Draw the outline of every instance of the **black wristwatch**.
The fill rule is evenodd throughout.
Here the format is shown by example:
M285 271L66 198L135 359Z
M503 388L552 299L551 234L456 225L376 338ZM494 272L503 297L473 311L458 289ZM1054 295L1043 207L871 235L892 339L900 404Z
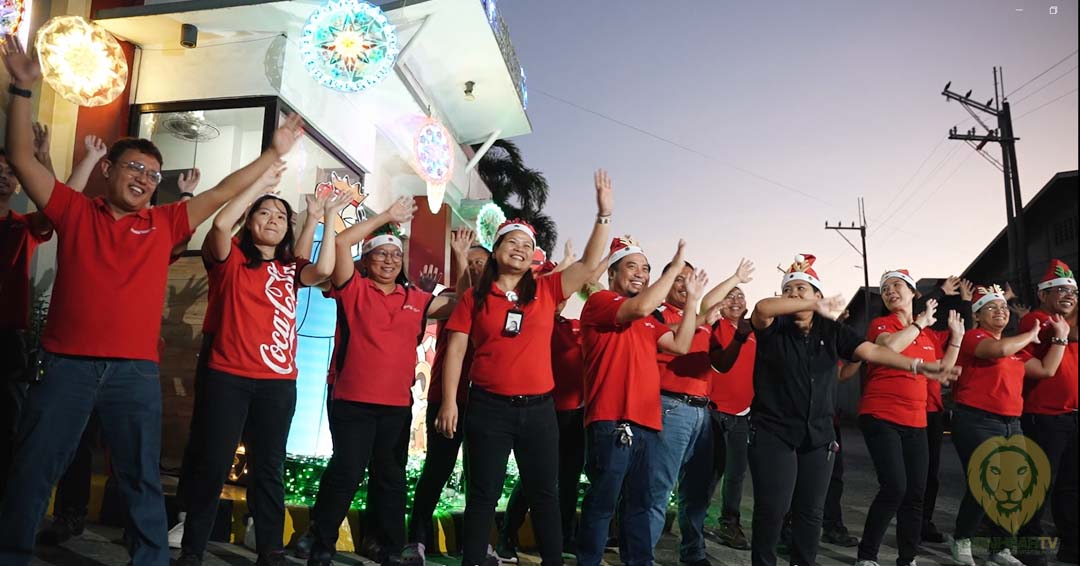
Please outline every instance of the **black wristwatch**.
M10 83L7 91L11 94L28 98L32 98L33 94L31 90L19 88L14 83Z

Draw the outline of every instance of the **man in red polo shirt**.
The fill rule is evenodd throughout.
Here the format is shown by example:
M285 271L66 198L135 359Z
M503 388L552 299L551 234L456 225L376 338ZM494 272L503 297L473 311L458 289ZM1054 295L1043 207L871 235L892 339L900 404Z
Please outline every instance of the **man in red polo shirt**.
M652 564L653 548L650 519L653 504L650 486L654 450L659 450L659 432L662 426L659 371L656 362L657 344L672 353L685 354L689 349L697 321L690 316L680 325L678 340L672 330L649 315L660 306L685 265L682 240L669 268L654 285L649 286L650 266L642 248L628 236L613 241L608 262L609 289L590 296L582 312L581 319L586 374L585 381L586 471L590 484L584 499L578 541L579 546L578 563L583 566L598 566L602 558L611 520L621 495L624 499L620 538L625 551L624 561L631 566ZM687 304L696 305L704 286L704 273L698 271L691 280Z
M21 417L7 493L0 509L0 563L18 565L31 561L36 527L48 504L51 489L69 462L92 410L97 412L111 455L111 465L129 509L132 559L135 566L168 565L167 526L159 475L161 399L158 371L158 345L168 266L173 248L222 205L240 193L292 147L301 134L299 117L291 116L274 135L272 146L252 163L222 180L217 186L183 203L146 207L161 180L162 157L149 140L123 139L113 145L100 168L107 181L106 195L92 199L70 189L34 158L30 92L42 74L37 62L26 55L16 38L5 36L2 48L4 61L11 79L6 138L8 159L26 193L58 233L57 274L44 335L37 382L31 388Z
M1060 539L1057 560L1076 565L1078 540L1077 501L1078 477L1077 469L1078 353L1076 315L1077 297L1077 282L1071 269L1059 260L1053 259L1038 287L1039 307L1022 318L1019 329L1022 334L1041 324L1040 344L1030 344L1026 351L1036 358L1043 359L1054 342L1053 330L1047 325L1051 316L1057 314L1069 321L1070 327L1064 354L1056 374L1046 379L1027 379L1024 388L1024 404L1021 425L1024 434L1036 442L1046 454L1050 463L1052 488L1052 512ZM1018 534L1027 537L1040 537L1044 535L1041 523L1043 510L1041 506ZM1045 565L1046 557L1039 552L1026 552L1019 558L1028 566ZM1037 540L1032 540L1024 549L1041 549Z

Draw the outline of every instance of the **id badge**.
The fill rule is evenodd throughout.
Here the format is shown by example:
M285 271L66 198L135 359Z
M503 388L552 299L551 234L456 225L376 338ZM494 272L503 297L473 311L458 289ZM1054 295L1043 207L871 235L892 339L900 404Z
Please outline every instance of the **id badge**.
M504 327L503 334L506 336L517 336L522 330L524 314L522 310L514 308L507 312Z

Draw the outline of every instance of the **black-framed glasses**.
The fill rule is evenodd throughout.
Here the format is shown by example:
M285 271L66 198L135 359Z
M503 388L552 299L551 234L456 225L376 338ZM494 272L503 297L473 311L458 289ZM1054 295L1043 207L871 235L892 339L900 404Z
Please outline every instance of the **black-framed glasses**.
M118 165L126 168L131 171L137 176L144 175L155 185L160 184L163 179L161 171L148 169L146 165L137 161L128 161L119 163Z
M1068 297L1069 296L1075 297L1078 296L1078 289L1064 286L1051 287L1053 288L1047 289L1051 292L1059 295Z

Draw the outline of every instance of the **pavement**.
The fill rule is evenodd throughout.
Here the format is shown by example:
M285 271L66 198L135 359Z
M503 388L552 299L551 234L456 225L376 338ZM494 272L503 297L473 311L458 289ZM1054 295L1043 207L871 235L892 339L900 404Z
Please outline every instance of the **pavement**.
M107 566L128 564L127 554L120 542L120 529L98 525L89 525L83 535L57 548L38 547L33 566ZM845 482L843 500L844 522L853 535L861 536L867 509L877 490L876 476L860 431L847 427L843 432L845 456ZM935 522L943 532L950 532L964 487L960 464L955 450L947 437L942 452L941 490L935 512ZM256 557L251 551L238 545L212 542L204 561L205 566L252 565ZM707 540L707 555L712 564L750 565L750 551L738 551ZM826 566L855 564L856 548L843 548L823 543L819 549L818 563ZM666 533L661 540L656 555L656 564L678 566L678 534L676 525L674 533ZM948 544L924 544L918 560L921 565L936 564L951 565ZM878 562L883 566L895 564L897 557L895 530L891 526L880 551ZM742 505L743 527L749 538L752 512L751 480L748 476ZM376 564L353 554L341 554L334 562L339 565ZM429 563L443 565L460 564L460 558L451 556L429 556ZM522 565L540 564L539 556L524 551L520 555ZM713 502L707 526L715 525L715 514L720 504L718 496ZM608 553L604 563L614 565L620 563L616 554ZM975 556L981 566L985 556L976 543ZM289 557L293 564L304 564L301 560ZM577 564L571 558L567 564Z

